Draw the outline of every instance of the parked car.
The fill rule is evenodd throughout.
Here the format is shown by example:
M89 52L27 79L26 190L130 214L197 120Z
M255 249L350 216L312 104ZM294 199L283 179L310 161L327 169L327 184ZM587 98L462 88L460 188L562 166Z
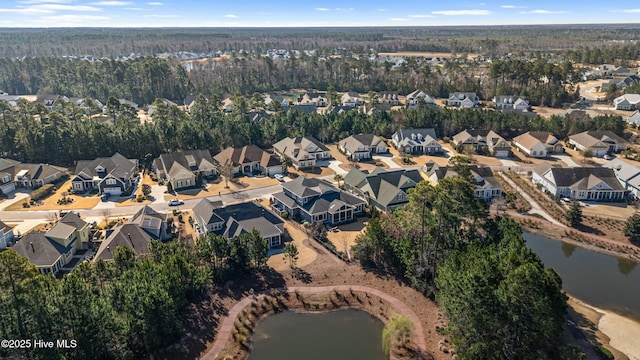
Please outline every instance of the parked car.
M169 207L170 206L177 206L185 204L183 203L185 202L179 199L173 199L168 202Z
M102 194L101 197L101 201L106 202L109 198L110 194L106 193L104 194Z
M606 153L603 157L603 159L608 160L612 160L613 157L607 154Z
M281 174L276 174L275 173L274 178L277 180L281 182L285 181L284 180L284 176Z

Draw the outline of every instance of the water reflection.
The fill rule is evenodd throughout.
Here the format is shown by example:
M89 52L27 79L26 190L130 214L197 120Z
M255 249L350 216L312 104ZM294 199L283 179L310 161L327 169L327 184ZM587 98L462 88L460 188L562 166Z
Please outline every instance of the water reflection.
M633 271L638 264L638 263L628 259L622 258L617 258L618 264L618 269L621 274L628 275Z
M569 243L563 242L562 243L562 250L566 258L568 258L572 256L575 251L577 247L577 246L574 245Z

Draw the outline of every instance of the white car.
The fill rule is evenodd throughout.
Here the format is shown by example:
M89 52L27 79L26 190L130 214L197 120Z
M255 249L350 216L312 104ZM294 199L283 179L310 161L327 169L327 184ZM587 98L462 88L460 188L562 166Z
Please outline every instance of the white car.
M184 203L185 202L179 199L173 199L168 202L169 207L170 206L174 206L183 205Z
M607 154L606 153L603 157L603 159L608 160L612 160L612 156L611 156Z
M277 180L281 182L285 181L284 180L284 176L281 174L276 174L275 173L274 178Z

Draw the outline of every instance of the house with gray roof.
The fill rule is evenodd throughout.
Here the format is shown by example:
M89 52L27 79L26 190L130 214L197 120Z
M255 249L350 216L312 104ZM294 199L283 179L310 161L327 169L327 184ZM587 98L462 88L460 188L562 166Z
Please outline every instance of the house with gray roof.
M78 161L74 172L75 176L72 182L72 187L75 192L83 192L91 190L96 190L101 194L106 194L118 196L134 185L136 179L138 174L137 169L137 160L129 159L116 152L112 157L101 157L94 160L82 160Z
M447 102L448 106L462 108L472 108L477 106L479 100L477 95L473 92L455 92L450 94Z
M13 227L10 226L1 221L0 222L0 250L8 248L7 247L7 245L12 243L14 238L14 236Z
M39 271L45 274L55 274L69 263L78 249L87 247L89 236L90 226L85 222L75 213L68 213L47 232L30 232L25 235L11 248L28 259L30 263L35 264Z
M66 176L66 169L46 164L41 164L21 163L17 161L9 159L4 159L0 158L0 192L7 194L12 193L16 187L29 188L37 188L56 181Z
M395 148L404 153L409 154L430 154L428 155L443 153L442 146L438 143L435 129L431 128L423 128L419 129L409 129L399 130L394 133L392 137L392 142Z
M261 173L267 176L272 176L276 174L281 174L283 170L280 159L274 155L267 152L254 145L249 145L239 148L229 147L217 154L212 158L220 165L231 164L233 167L233 174L253 175L255 173Z
M170 183L173 189L176 190L193 187L198 185L198 178L204 176L209 176L215 173L215 164L208 150L189 150L178 152L162 154L154 160L153 165L154 170L159 178L163 179L166 183Z
M297 105L313 105L317 107L322 107L327 106L327 99L325 94L314 92L308 92L299 97L297 101Z
M20 164L18 161L13 160L4 158L0 158L0 193L5 194L9 194L15 192L15 185L14 178L16 171L16 166Z
M389 211L408 203L408 190L415 187L423 179L418 170L408 170L404 169L392 170L386 170L379 168L369 171L361 171L353 167L344 177L344 189L367 201L368 204L377 208L382 211Z
M373 134L359 134L355 135L352 135L338 142L338 149L347 156L350 160L363 160L371 158L372 154L387 153L388 151L387 145L383 139Z
M164 241L172 239L174 235L168 220L167 214L160 213L146 205L130 218L128 222L130 224L136 224L150 235L156 240Z
M616 110L630 110L628 111L636 110L640 110L640 94L626 94L614 99L613 103Z
M315 178L300 176L292 181L282 184L283 191L272 195L272 207L277 213L282 215L286 212L288 217L297 218L310 223L325 222L333 225L353 221L356 216L364 213L366 202L359 198L335 187L327 181Z
M493 103L495 108L502 110L508 109L525 111L529 109L529 103L527 99L523 97L519 96L511 95L500 95L502 96L497 96L493 98Z
M464 130L452 137L452 142L458 151L469 149L479 153L488 153L498 158L505 157L509 157L511 153L511 145L503 137L491 130L473 129Z
M640 111L638 110L636 110L629 116L625 119L627 123L628 123L637 127L640 127Z
M276 154L282 158L287 157L292 160L293 166L297 169L303 169L315 167L317 160L326 160L331 157L330 150L323 144L315 138L310 136L305 137L287 138L281 140L273 145L273 149Z
M282 109L286 110L289 106L290 105L288 100L286 99L281 95L274 93L270 93L265 96L265 101L264 99L265 107L268 109L274 111L278 109L277 105L273 105L276 103L280 104Z
M468 166L473 180L472 185L474 189L475 196L485 201L490 201L494 198L502 196L503 190L501 184L495 177L490 167ZM426 164L423 169L429 179L433 184L437 184L441 179L452 177L457 177L460 175L450 167L441 167L436 164L431 165L427 168Z
M49 111L53 111L55 107L56 102L60 101L63 102L69 102L69 98L65 96L58 95L52 94L44 94L42 95L38 95L35 101L35 103L39 103L44 105Z
M412 109L416 108L420 105L435 105L435 98L431 96L421 89L418 89L406 95L406 103L407 107Z
M194 226L198 234L203 235L210 232L232 239L244 233L250 233L256 229L267 242L270 248L281 246L284 239L284 222L282 218L271 211L253 202L243 203L223 206L221 201L213 202L207 199L202 199L193 207L194 221Z
M569 144L579 150L584 151L590 151L594 157L601 157L608 153L617 153L627 148L629 144L626 140L610 131L599 131L592 130L569 136Z
M640 167L632 165L619 158L615 158L604 165L604 166L613 170L616 177L620 183L629 193L634 199L640 199Z
M540 184L545 190L554 195L578 200L593 201L621 201L625 199L625 188L621 185L616 176L613 169L609 168L585 167L563 168L557 167L553 167L548 164L543 164L534 168L532 178L533 184Z

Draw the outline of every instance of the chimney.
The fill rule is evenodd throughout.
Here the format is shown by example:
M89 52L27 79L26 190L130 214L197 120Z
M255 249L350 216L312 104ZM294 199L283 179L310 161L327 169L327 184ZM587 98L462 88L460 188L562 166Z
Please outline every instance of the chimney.
M31 247L33 252L35 253L35 249L33 243L34 242L30 242Z
M132 241L131 238L130 233L127 233L128 239L130 242L133 248L134 246L135 248L135 246Z
M111 252L110 251L110 246L108 246L106 247L107 251Z

